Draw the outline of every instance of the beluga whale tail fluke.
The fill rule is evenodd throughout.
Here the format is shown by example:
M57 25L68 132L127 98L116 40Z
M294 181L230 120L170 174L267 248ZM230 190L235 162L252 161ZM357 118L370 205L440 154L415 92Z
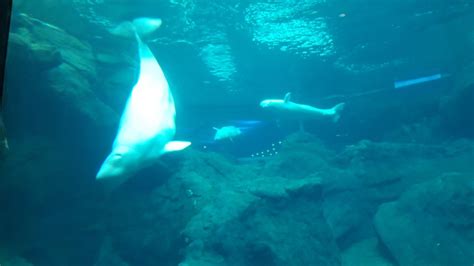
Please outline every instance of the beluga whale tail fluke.
M342 111L344 110L345 104L346 103L340 103L336 105L332 108L334 115L332 117L332 121L336 123L337 122L338 122L341 116Z
M122 114L117 134L113 143L112 150L101 166L96 176L97 180L106 180L113 179L113 184L122 183L141 169L155 163L159 157L166 153L183 150L192 144L187 141L172 141L176 131L175 119L176 113L173 96L166 78L158 62L146 43L142 41L141 34L148 34L152 28L157 28L156 24L138 20L134 20L132 29L138 43L139 69L138 79L132 90Z
M330 118L334 122L338 122L340 118L345 105L345 103L340 103L331 108L327 109L323 109L308 105L298 103L291 101L291 93L287 92L283 99L266 99L260 102L260 106L265 110L273 112L278 118L283 119L292 119L301 121L306 120L322 118Z
M131 21L125 21L110 29L109 28L109 32L114 35L126 38L132 38L136 35L140 36L140 38L144 38L150 35L158 30L162 24L162 20L159 18L141 17L135 19Z

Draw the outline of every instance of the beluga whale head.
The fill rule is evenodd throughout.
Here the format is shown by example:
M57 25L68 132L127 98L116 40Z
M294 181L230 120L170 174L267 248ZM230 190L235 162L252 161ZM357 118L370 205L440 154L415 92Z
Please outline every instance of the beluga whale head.
M101 166L96 176L96 179L124 178L131 176L137 170L139 165L135 162L139 162L138 154L132 150L122 147L117 147L109 154Z
M268 99L260 102L260 107L264 108L268 108L269 109L274 108L282 104L284 104L284 102L283 100L275 99Z

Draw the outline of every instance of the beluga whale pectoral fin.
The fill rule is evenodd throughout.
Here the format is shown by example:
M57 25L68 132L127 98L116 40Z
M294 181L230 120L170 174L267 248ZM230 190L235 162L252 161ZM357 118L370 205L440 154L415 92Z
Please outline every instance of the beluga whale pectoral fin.
M190 146L191 144L191 142L187 141L170 141L165 145L163 150L164 150L165 153L179 151L184 149Z
M284 97L284 103L288 103L291 99L291 92L287 92Z

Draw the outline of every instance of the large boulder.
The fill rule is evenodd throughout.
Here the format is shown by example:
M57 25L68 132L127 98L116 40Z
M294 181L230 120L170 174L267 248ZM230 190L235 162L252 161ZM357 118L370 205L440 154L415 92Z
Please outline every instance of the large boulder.
M191 150L183 152L185 156L183 164L170 169L166 167L154 167L142 173L142 177L133 179L127 183L128 188L116 194L121 196L114 199L110 209L107 213L107 227L109 232L111 247L124 261L132 265L155 265L158 261L162 265L177 265L183 256L183 248L195 238L207 240L208 228L217 226L221 223L221 219L232 219L234 213L242 199L231 196L236 193L229 187L229 183L236 175L237 170L225 159L215 154L197 153ZM156 180L152 183L161 185L144 194L142 185L150 186L150 180ZM192 234L185 234L186 228L191 228ZM213 213L212 217L206 216L209 212Z
M439 116L441 133L443 132L450 137L457 137L474 138L474 116L472 116L472 107L474 103L474 79L472 74L474 70L474 61L468 66L463 68L455 77L455 85L452 91L440 101L440 109ZM474 46L474 42L469 45Z
M387 203L380 206L375 217L374 223L379 237L400 266L409 265L471 265L474 260L474 252L473 248L474 240L474 184L471 175L458 174L445 175L437 178L414 186L404 193L398 201Z
M277 199L267 199L257 200L241 211L238 217L229 221L214 229L214 234L208 240L206 244L213 247L213 252L218 254L226 265L333 265L340 265L339 250L336 244L322 213L320 199L314 189L314 185L303 186L312 187L313 193L304 193L303 187L298 188L289 197Z
M99 138L105 133L110 133L118 121L118 113L113 110L97 96L94 87L98 79L96 58L91 46L58 27L21 13L17 13L13 18L7 66L7 88L8 100L5 111L5 119L9 129L10 135L18 135L33 131L61 138L68 136L74 136L92 138ZM82 130L85 126L89 130ZM93 137L90 132L95 132Z
M100 236L96 224L98 216L97 209L97 196L90 179L86 178L89 171L85 168L78 167L78 161L73 157L65 156L67 152L53 141L40 138L32 138L27 141L11 141L12 148L7 156L0 164L0 205L3 217L0 221L0 253L6 250L12 254L16 254L32 262L36 265L69 265L73 262L86 265L95 258Z
M155 265L158 261L163 265L235 265L296 265L317 263L327 265L340 265L339 250L329 227L324 217L322 207L322 177L316 174L304 176L300 178L276 175L268 176L262 173L260 166L252 165L237 165L220 155L189 150L183 153L183 163L160 174L161 185L145 194L139 183L150 185L150 179L140 181L141 177L127 183L129 189L122 191L120 199L116 199L112 209L108 213L107 225L112 249L109 253L116 254L126 262L132 265ZM148 178L157 180L156 172L159 168L143 173L143 177L149 174ZM130 187L135 187L136 192L131 192Z
M356 243L342 253L342 266L366 266L370 265L381 266L395 266L395 263L386 258L383 253L384 252L377 238L373 237L374 238L368 238Z
M32 264L23 258L21 257L8 257L4 258L0 256L0 264L6 266L33 266L33 264Z
M467 140L461 140L453 142L448 142L443 145L433 145L410 143L376 142L364 140L356 144L347 146L341 153L336 156L331 169L331 174L324 179L324 202L323 206L326 219L341 248L346 248L364 238L375 235L372 224L373 218L380 204L396 200L412 185L430 180L442 173L459 172L473 173L472 167L469 167L474 148L473 143Z
M280 176L291 179L303 179L317 173L322 173L328 171L330 167L328 162L333 154L323 145L321 141L311 134L302 132L290 134L281 145L279 152L279 156L275 156L265 164L263 172L265 175L272 176Z
M121 199L115 202L114 210L109 213L108 223L110 242L109 253L131 265L152 265L159 261L163 265L270 265L298 265L307 264L335 265L356 263L360 265L371 262L391 265L393 257L385 246L385 241L379 242L373 224L373 218L380 204L398 199L408 187L418 183L433 180L432 174L441 171L448 173L456 170L461 171L472 154L472 144L468 141L450 143L444 146L392 143L378 143L367 141L348 147L335 158L315 139L307 135L295 135L284 140L279 153L260 163L237 164L219 154L189 150L179 155L183 163L177 164L168 162L167 171L155 172L159 169L143 173L141 177L127 184L127 189L119 193ZM142 186L149 188L152 179L161 185L144 191ZM394 243L402 246L402 239L395 239ZM468 200L469 195L461 194L460 199ZM422 177L422 171L430 176ZM314 166L307 162L315 162Z

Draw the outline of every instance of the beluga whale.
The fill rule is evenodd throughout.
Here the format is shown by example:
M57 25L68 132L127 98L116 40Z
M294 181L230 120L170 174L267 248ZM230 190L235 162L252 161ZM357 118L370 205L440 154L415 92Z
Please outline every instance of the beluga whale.
M234 140L232 139L242 134L241 129L237 127L233 126L225 126L220 128L214 127L213 128L216 132L214 136L214 140L216 141L220 140L229 139L232 141Z
M287 92L283 99L266 99L260 102L260 106L265 110L272 111L278 118L287 119L292 119L301 121L313 119L324 118L330 118L333 122L337 122L340 119L341 113L344 108L345 103L340 103L331 108L327 109L322 109L312 106L298 103L291 101L291 93Z
M127 24L127 30L131 28L138 45L139 65L138 79L132 90L122 114L118 130L110 153L102 164L96 176L97 180L112 180L115 187L134 175L139 170L155 163L159 157L166 153L181 150L192 144L187 141L173 141L176 130L175 118L176 114L174 99L166 78L157 60L148 46L142 39L142 33L151 33L153 28L157 29L161 24L161 20L141 18Z

